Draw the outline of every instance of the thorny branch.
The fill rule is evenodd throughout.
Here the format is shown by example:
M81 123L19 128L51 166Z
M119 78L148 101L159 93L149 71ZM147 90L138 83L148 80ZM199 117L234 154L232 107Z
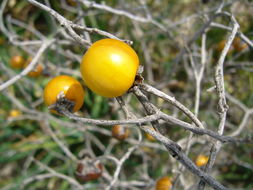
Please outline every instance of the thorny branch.
M225 125L228 107L226 101L226 97L224 81L224 73L223 69L224 67L224 63L226 56L239 28L239 25L233 16L227 13L223 13L226 15L224 16L230 16L232 21L233 27L231 34L228 39L223 50L222 51L216 67L215 70L215 74L214 78L216 86L216 90L218 98L218 109L220 121L218 129L218 133L221 135L223 134ZM213 146L211 149L210 153L209 160L205 169L205 172L206 170L208 174L214 164L216 157L221 147L221 143L217 141ZM204 189L205 184L201 182L203 181L200 181L198 189L200 190Z

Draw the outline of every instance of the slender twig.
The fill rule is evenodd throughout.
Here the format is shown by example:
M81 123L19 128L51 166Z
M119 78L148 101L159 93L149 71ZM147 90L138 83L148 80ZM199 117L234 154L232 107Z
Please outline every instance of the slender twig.
M239 26L237 22L233 16L227 13L223 13L227 16L230 16L233 24L233 28L231 34L228 39L223 50L222 51L216 67L215 70L215 79L216 90L218 98L218 108L220 121L218 129L218 133L221 135L223 134L225 125L228 107L226 101L226 96L224 82L224 74L223 67L226 56L239 28ZM221 147L221 143L217 141L216 142L213 146L212 145L208 162L204 170L208 173L210 172L214 164L217 155ZM202 180L201 182L200 180L198 188L199 190L203 190L205 188L205 184Z
M56 135L51 128L49 123L45 121L46 122L41 123L43 124L43 127L45 127L47 133L49 133L49 134L52 138L64 152L71 160L72 158L72 161L76 161L78 160L75 156L69 149Z
M140 88L145 91L155 95L167 101L179 109L189 117L196 125L197 126L201 128L205 128L204 127L197 117L187 108L173 97L172 97L157 89L147 84L140 84Z
M237 31L237 35L246 43L252 48L253 48L253 44L252 40L251 40L245 35L240 31ZM211 23L211 27L214 27L223 29L228 31L232 31L233 29L232 27L226 26L222 24L213 22Z
M160 124L157 122L153 123L152 123L154 128L158 130L153 130L149 127L145 127L141 126L142 130L148 133L161 142L166 147L170 154L189 170L194 174L198 176L203 180L205 181L211 186L215 189L226 190L224 189L228 189L222 185L214 179L205 173L192 162L182 151L181 147L175 142L157 132L158 131L160 131ZM157 108L151 103L147 101L147 97L139 90L137 86L135 86L133 90L139 101L140 101L147 112L147 114L151 114L157 112Z
M200 100L201 88L201 82L203 78L203 75L206 63L207 58L206 57L206 33L204 33L202 34L201 53L201 62L200 69L196 69L198 68L198 66L194 60L192 55L188 48L187 49L188 53L189 51L190 61L193 71L195 80L195 96L194 113L197 118L199 111ZM187 140L186 149L186 155L188 155L190 151L191 148L193 135L195 133L191 133L188 138ZM182 165L180 165L179 168L180 173L179 173L174 181L174 186L173 184L172 190L173 190L176 188L176 184L178 180L181 175L182 172L183 174L184 169Z
M123 164L130 156L139 146L140 145L136 145L134 146L129 148L128 150L121 159L117 162L117 166L115 171L114 174L112 181L111 181L109 186L105 189L108 190L109 190L114 186L118 179L118 177L122 168Z
M63 26L69 32L70 36L74 38L77 42L88 47L91 45L89 41L87 40L85 40L74 31L74 29L82 30L86 31L90 33L97 33L106 37L120 40L121 39L105 31L100 30L96 28L90 28L83 26L75 24L71 21L68 20L58 13L49 7L38 2L34 0L28 0L29 2L38 7L44 10L57 19L61 26ZM126 42L132 45L132 42L128 40L121 40Z
M70 177L57 172L53 169L45 165L39 161L35 159L32 160L40 167L44 170L48 171L49 173L54 175L54 176L65 180L74 186L78 189L82 190L83 188L81 184L80 184L74 179Z
M4 89L13 84L26 75L35 68L38 63L39 58L42 56L42 55L47 49L55 40L53 39L49 40L45 40L41 46L37 53L34 57L29 65L20 73L14 77L12 78L0 85L0 91L4 90Z
M135 15L134 15L124 10L121 10L113 8L104 4L99 4L93 1L82 0L78 0L82 3L87 7L92 8L94 8L102 10L115 14L124 16L130 18L132 20L145 23L151 23L158 27L159 28L163 31L167 31L166 27L160 23L150 17L144 18L146 17L142 17Z

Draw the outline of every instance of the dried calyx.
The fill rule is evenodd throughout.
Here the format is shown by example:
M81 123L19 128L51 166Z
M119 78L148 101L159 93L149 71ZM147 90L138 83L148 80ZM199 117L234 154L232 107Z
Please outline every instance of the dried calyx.
M77 179L83 182L85 182L98 179L102 174L103 170L103 167L99 160L92 159L88 157L85 157L83 160L79 161L78 165L77 163L76 175Z

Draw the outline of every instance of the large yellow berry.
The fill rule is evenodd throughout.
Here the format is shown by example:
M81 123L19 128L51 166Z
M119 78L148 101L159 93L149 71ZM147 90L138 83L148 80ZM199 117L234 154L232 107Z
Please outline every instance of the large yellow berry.
M130 46L123 42L118 40L112 39L104 39L96 42L89 48L83 57L81 64L81 73L85 83L91 90L100 95L106 97L117 97L122 95L133 85L134 81L139 65L139 61L138 57L136 53Z
M47 84L44 90L44 99L45 103L49 106L56 103L57 100L61 94L65 96L63 97L75 103L75 105L73 109L73 113L74 112L78 111L81 107L83 105L85 92L81 84L75 79L69 76L63 75L54 78Z

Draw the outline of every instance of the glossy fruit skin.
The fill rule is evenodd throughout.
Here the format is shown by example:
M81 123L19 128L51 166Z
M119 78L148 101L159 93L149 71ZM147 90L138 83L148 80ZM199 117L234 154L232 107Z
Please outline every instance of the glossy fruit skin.
M25 63L25 59L21 56L19 55L15 55L17 56L13 56L10 61L10 65L14 68L19 69L23 68L23 67Z
M35 69L34 69L27 74L28 76L32 77L36 77L40 76L43 70L43 66L40 64L38 64ZM31 63L32 59L33 58L28 58L25 64L24 65L24 69L26 67Z
M206 165L209 159L210 158L204 155L199 155L196 160L196 165L199 167Z
M119 140L123 140L127 138L128 138L128 137L130 133L129 129L120 125L114 125L112 128L112 136L117 139Z
M133 85L134 81L139 65L139 61L138 57L136 53L130 46L123 42L118 40L112 39L104 39L96 42L92 45L84 55L82 59L81 66L81 73L84 81L87 86L94 92L102 96L111 98L121 96Z
M75 79L69 76L65 75L61 75L56 77L49 81L44 90L44 99L45 103L49 106L56 103L60 93L63 93L65 98L71 101L75 102L75 107L74 105L73 112L74 112L78 111L82 106L84 101L85 92L81 84Z
M163 177L158 180L157 179L156 186L156 190L170 190L172 186L172 185L171 181L169 177L165 176L166 177Z

